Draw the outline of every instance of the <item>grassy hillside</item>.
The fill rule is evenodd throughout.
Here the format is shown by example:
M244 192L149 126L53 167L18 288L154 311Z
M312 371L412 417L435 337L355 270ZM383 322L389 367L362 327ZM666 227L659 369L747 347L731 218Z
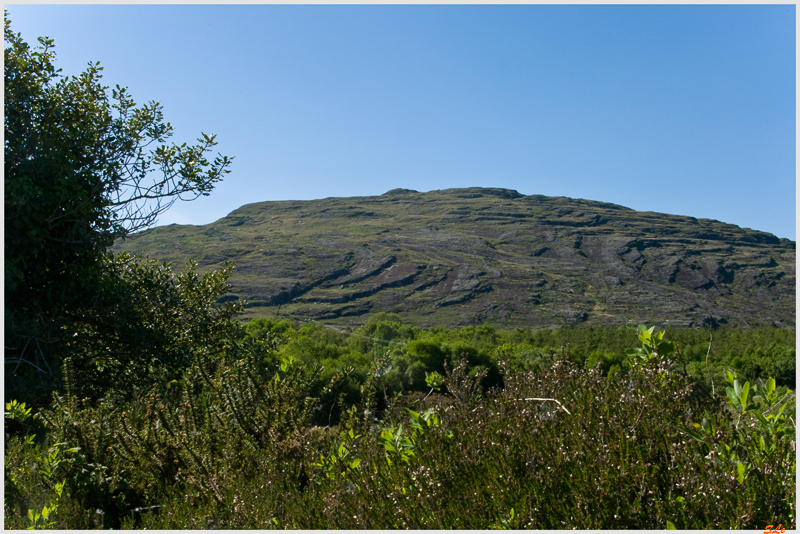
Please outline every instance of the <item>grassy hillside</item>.
M203 226L172 225L153 229L117 244L115 248L172 262L179 269L191 258L199 261L201 270L215 269L227 261L236 261L230 299L247 299L246 317L286 317L352 326L363 324L365 315L382 311L395 313L418 326L459 326L487 323L505 326L544 327L576 324L621 325L648 321L662 326L755 325L795 326L795 243L772 235L711 220L638 211L607 203L537 195L525 196L511 190L472 188L421 193L396 189L380 196L255 203L243 206L217 222Z

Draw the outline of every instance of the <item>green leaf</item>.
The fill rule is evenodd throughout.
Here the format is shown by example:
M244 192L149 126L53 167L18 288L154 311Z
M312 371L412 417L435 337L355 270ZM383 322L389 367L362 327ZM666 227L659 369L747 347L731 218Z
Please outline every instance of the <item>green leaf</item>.
M738 462L737 467L737 479L741 484L744 480L745 470L745 466L742 462Z
M740 397L740 401L742 408L742 412L746 411L747 407L747 401L749 393L750 387L749 382L745 382L744 386L742 388Z
M704 417L701 425L703 429L706 434L710 435L714 433L714 427L712 422L706 417Z
M657 351L663 356L670 355L674 353L676 349L677 345L675 342L667 341L659 343Z
M766 392L767 396L771 396L771 394L775 391L776 387L775 380L773 377L769 377L766 383Z
M676 530L676 527L671 521L667 520L667 530Z
M766 429L770 427L771 426L768 420L764 415L757 411L753 411L752 414L761 422L762 426Z
M639 339L644 345L648 345L649 346L651 342L651 336L649 332L645 331L640 334Z
M740 404L739 398L733 388L728 387L727 389L726 387L726 394L729 400L731 405L737 408Z
M725 377L726 381L732 385L733 384L736 377L736 376L730 369L726 369L725 373Z
M700 434L700 433L693 429L688 428L683 431L692 438L700 442L704 442L704 436ZM700 426L695 423L693 424L697 425L698 427Z

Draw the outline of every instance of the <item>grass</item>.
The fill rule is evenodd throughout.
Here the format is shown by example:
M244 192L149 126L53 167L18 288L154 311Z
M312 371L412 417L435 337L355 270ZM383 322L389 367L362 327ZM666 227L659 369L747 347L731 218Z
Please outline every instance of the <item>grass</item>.
M331 271L356 269L361 261L395 255L397 266L428 265L415 279L414 286L430 283L429 289L404 298L407 287L383 287L377 294L353 298L358 315L336 315L336 307L329 321L337 325L353 324L381 302L382 310L401 314L414 307L425 320L420 326L440 325L450 327L479 324L492 317L493 303L504 302L507 314L497 322L509 326L549 326L563 309L588 313L586 324L621 325L620 310L636 309L636 322L675 323L696 327L708 315L725 318L731 324L771 324L794 326L794 278L787 266L795 264L795 248L769 235L714 221L640 212L602 203L563 198L516 195L476 188L420 193L388 194L375 197L333 198L299 202L266 202L246 205L209 226L159 226L114 248L166 260L180 267L191 257L200 260L201 271L218 268L225 259L237 262L231 293L254 304L246 317L273 316L279 303L263 306L262 298L275 296L295 283L307 288L298 296L310 303L323 293L343 296L368 292L380 282L381 273L339 291L338 279L321 282ZM710 290L692 291L678 284L663 284L648 269L666 258L680 258L687 273L704 263L725 265L736 274L731 282L718 281ZM476 281L493 288L451 307L437 305L454 295L435 275L434 264L451 269L469 265L477 269ZM549 284L540 289L540 303L530 307L519 297L527 291L532 269ZM619 254L624 244L632 242L652 259L643 266L627 264ZM300 321L309 315L309 304L282 302L280 313ZM765 277L763 284L776 283L761 294L741 287L742 282L762 272ZM760 254L774 258L775 264L767 267L746 259ZM598 314L592 311L610 298L619 308ZM606 276L622 279L622 286L606 286ZM694 250L708 249L699 260ZM668 301L674 306L667 311L662 304ZM657 242L658 255L649 251ZM545 246L548 251L534 255ZM576 236L582 237L577 249ZM570 323L565 317L560 326Z

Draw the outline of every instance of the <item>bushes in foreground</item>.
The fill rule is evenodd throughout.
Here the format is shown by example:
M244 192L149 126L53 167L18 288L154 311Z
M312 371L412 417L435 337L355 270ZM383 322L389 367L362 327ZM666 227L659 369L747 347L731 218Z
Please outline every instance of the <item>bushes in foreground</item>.
M672 351L641 331L642 346L631 354L630 372L608 374L553 353L535 369L512 370L507 357L497 361L504 387L484 388L485 369L470 373L467 360L447 368L440 387L428 375L429 394L386 397L379 384L391 359L375 358L360 387L358 401L351 405L338 395L342 416L337 426L321 427L310 424L323 399L336 396L336 385L347 378L347 370L317 388L319 370L286 358L277 365L273 355L253 351L248 358L226 359L223 354L198 354L182 379L142 391L134 401L110 395L100 404L86 404L66 394L33 419L17 406L7 406L6 492L5 515L9 527L28 526L27 509L54 522L58 528L550 528L763 528L770 523L795 528L794 395L770 382L757 386L729 374L730 390L715 396L672 361ZM47 439L24 438L45 431ZM54 489L66 480L59 496Z

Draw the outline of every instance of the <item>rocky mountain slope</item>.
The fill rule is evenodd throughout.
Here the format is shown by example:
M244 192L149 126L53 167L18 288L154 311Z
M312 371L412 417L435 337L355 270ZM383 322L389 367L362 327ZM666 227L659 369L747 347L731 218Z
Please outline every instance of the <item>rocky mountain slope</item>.
M151 229L116 245L115 249L169 261L179 270L189 258L198 260L201 271L219 267L226 259L236 262L230 298L247 300L246 316L288 316L299 320L316 319L332 324L362 324L365 314L390 311L419 326L459 326L486 322L507 327L546 327L581 323L616 325L635 323L681 326L696 326L717 324L795 326L795 241L713 220L635 211L618 205L559 197L527 196L505 189L467 188L422 193L398 189L373 197L329 198L323 200L264 202L245 205L214 223L203 226L173 225Z

